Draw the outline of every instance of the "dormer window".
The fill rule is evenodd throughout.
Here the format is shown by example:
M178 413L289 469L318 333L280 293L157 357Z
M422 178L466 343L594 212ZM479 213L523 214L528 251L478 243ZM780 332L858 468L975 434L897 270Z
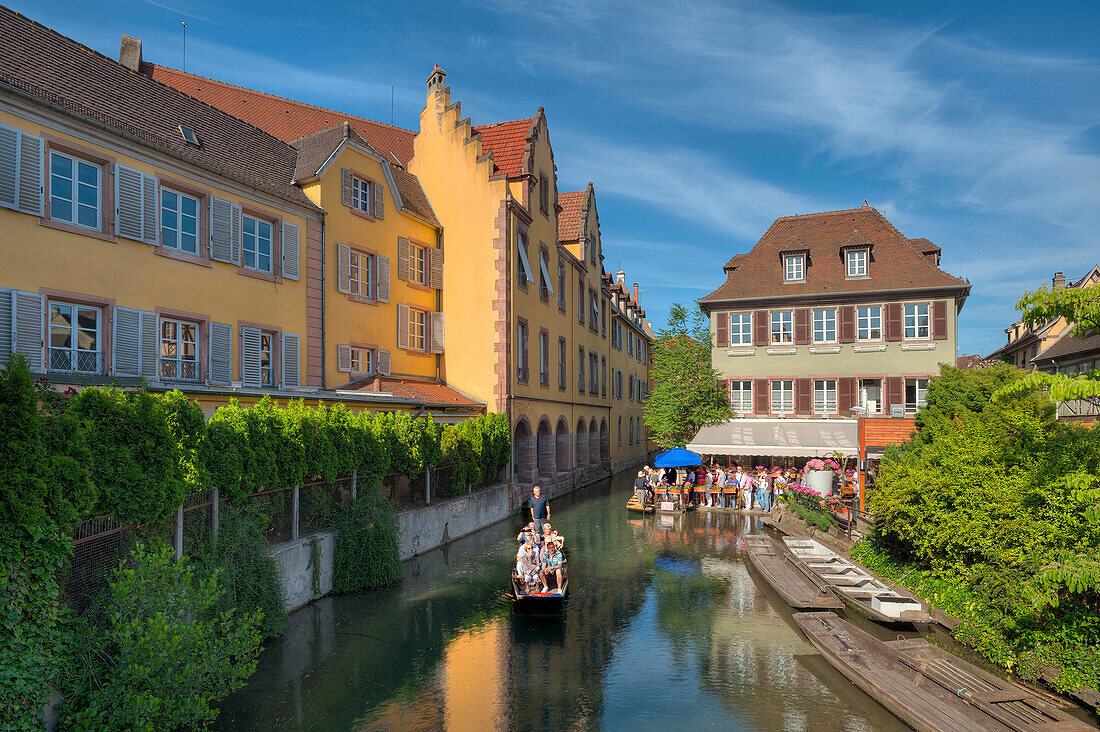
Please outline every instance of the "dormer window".
M784 283L805 282L805 254L803 253L785 255L783 259L784 271Z
M869 276L868 269L868 249L850 249L845 252L846 274L846 278L863 278Z

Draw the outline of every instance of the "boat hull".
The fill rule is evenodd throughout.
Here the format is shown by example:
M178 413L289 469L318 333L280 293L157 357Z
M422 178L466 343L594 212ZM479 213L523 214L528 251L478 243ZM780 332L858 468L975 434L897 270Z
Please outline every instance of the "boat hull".
M787 604L796 609L841 609L845 606L823 582L815 582L800 570L795 559L777 542L766 536L745 536L747 557L751 566L765 579L767 583Z

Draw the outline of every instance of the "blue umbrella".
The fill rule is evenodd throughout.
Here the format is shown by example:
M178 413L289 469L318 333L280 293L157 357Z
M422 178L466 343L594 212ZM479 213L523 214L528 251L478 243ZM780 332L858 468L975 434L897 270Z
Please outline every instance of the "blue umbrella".
M702 462L701 457L695 452L682 448L673 448L673 449L657 454L654 461L654 466L659 468L678 467L690 467L700 465Z

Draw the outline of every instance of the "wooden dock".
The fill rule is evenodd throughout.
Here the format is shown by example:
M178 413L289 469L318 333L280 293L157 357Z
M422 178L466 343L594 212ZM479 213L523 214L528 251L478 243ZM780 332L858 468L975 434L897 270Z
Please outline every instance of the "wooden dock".
M826 583L814 579L812 573L806 572L784 547L770 537L761 535L744 536L747 556L750 563L764 578L772 589L778 594L792 607L798 609L841 609L845 606L835 595Z
M921 641L883 642L829 612L795 613L795 621L826 660L857 686L914 729L924 732L1002 732L1009 729L1018 732L1079 732L1093 728L1052 707L1025 689L987 673L944 651Z
M631 495L626 505L627 510L630 511L640 513L654 513L655 509L652 504L644 505L639 501L636 495Z

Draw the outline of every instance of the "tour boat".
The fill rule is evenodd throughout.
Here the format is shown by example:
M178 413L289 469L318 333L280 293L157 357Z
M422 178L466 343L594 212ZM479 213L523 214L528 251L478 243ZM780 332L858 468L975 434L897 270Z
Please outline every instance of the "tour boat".
M654 513L655 509L653 503L645 504L638 500L637 494L632 493L626 505L627 510L640 513Z
M514 598L513 608L517 611L539 613L552 613L561 611L568 591L568 562L563 555L562 568L562 586L558 588L552 588L547 592L541 592L541 584L536 591L531 591L515 572L515 559L512 563L511 581Z

